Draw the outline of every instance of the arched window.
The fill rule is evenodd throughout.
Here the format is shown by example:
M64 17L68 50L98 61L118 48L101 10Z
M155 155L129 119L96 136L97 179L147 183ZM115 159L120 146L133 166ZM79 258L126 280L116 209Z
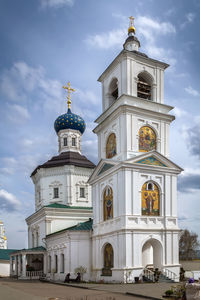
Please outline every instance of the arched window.
M111 133L108 138L107 140L106 147L106 158L111 158L117 154L116 139L116 135L113 133Z
M106 188L103 195L104 217L104 221L108 220L113 218L113 192L111 187L106 187Z
M116 100L118 97L118 82L117 78L115 78L111 81L109 89L110 93L110 94L113 98L113 100Z
M154 216L158 216L160 215L159 211L160 207L160 199L159 190L158 186L154 183L151 183L147 182L143 184L141 194L142 216L143 215ZM149 190L149 185L152 188L150 189Z
M65 272L64 268L65 270L64 265L64 255L62 252L60 255L60 273L64 273Z
M150 75L147 74L149 73L143 72L138 75L137 92L137 97L139 97L145 99L151 100L152 98L151 82Z
M49 254L48 259L48 273L51 273L51 256Z
M114 254L113 250L112 245L108 243L108 245L107 243L104 249L104 266L102 270L102 275L107 276L112 276L112 272L111 268L113 268L114 264Z
M55 257L55 262L54 266L55 264L55 269L54 270L56 274L58 271L58 258L56 254Z
M139 131L139 151L142 152L147 152L152 150L156 150L156 135L153 129L147 126L143 126Z

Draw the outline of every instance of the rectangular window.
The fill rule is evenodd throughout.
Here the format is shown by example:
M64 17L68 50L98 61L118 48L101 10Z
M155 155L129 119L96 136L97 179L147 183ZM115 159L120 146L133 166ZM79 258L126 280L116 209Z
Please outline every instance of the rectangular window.
M64 141L64 146L67 146L67 138L65 136Z
M76 138L72 138L72 146L76 146Z
M59 188L54 188L54 198L59 198Z
M80 198L85 198L85 188L82 188L81 186L80 191Z
M58 271L58 259L56 254L55 256L55 270L54 270L56 274Z
M64 254L61 254L60 257L60 273L64 273L65 272L64 263Z

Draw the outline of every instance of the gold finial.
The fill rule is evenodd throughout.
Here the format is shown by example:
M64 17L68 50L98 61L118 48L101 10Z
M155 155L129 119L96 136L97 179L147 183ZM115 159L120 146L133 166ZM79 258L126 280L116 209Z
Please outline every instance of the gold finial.
M135 27L133 25L133 21L134 19L132 15L130 18L129 16L130 22L131 23L129 28L128 29L128 35L130 32L134 32L135 35Z
M68 99L67 103L68 105L68 109L70 109L71 101L71 97L70 93L73 92L75 92L75 89L71 88L70 81L69 83L68 81L67 86L64 86L62 87L68 91L67 99Z

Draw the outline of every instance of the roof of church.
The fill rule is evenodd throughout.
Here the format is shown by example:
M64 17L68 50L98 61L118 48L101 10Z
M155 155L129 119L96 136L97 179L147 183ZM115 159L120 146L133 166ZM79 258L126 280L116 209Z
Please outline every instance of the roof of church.
M55 234L61 233L65 231L88 231L92 230L93 220L91 219L87 220L89 221L79 223L71 227L66 228L55 232L48 235L47 236L47 237L51 236Z
M9 262L10 256L9 256L12 252L16 252L18 250L14 249L0 249L0 260L8 260Z
M35 175L38 169L43 168L49 168L62 166L67 165L72 165L80 167L89 168L95 168L95 164L93 163L84 156L80 154L77 152L67 151L69 152L64 152L56 156L54 156L49 160L43 164L36 167L34 171L32 172L31 176Z
M29 248L25 248L17 250L13 250L9 252L11 253L8 254L21 252L23 251L24 252L34 252L32 251L37 252L45 251L46 249L46 248L42 246L38 246L38 247Z
M73 206L66 205L57 203L53 203L48 205L44 206L46 207L55 208L60 208L75 209L91 209L92 211L92 207L87 207Z

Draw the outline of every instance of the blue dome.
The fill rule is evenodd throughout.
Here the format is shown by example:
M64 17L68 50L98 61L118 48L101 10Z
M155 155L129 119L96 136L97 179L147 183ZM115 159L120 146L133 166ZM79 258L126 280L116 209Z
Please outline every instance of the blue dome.
M61 130L66 129L70 129L79 130L81 133L82 135L85 130L86 126L85 122L81 117L77 115L72 113L70 109L70 107L66 113L60 116L56 119L54 124L54 128L57 133Z

